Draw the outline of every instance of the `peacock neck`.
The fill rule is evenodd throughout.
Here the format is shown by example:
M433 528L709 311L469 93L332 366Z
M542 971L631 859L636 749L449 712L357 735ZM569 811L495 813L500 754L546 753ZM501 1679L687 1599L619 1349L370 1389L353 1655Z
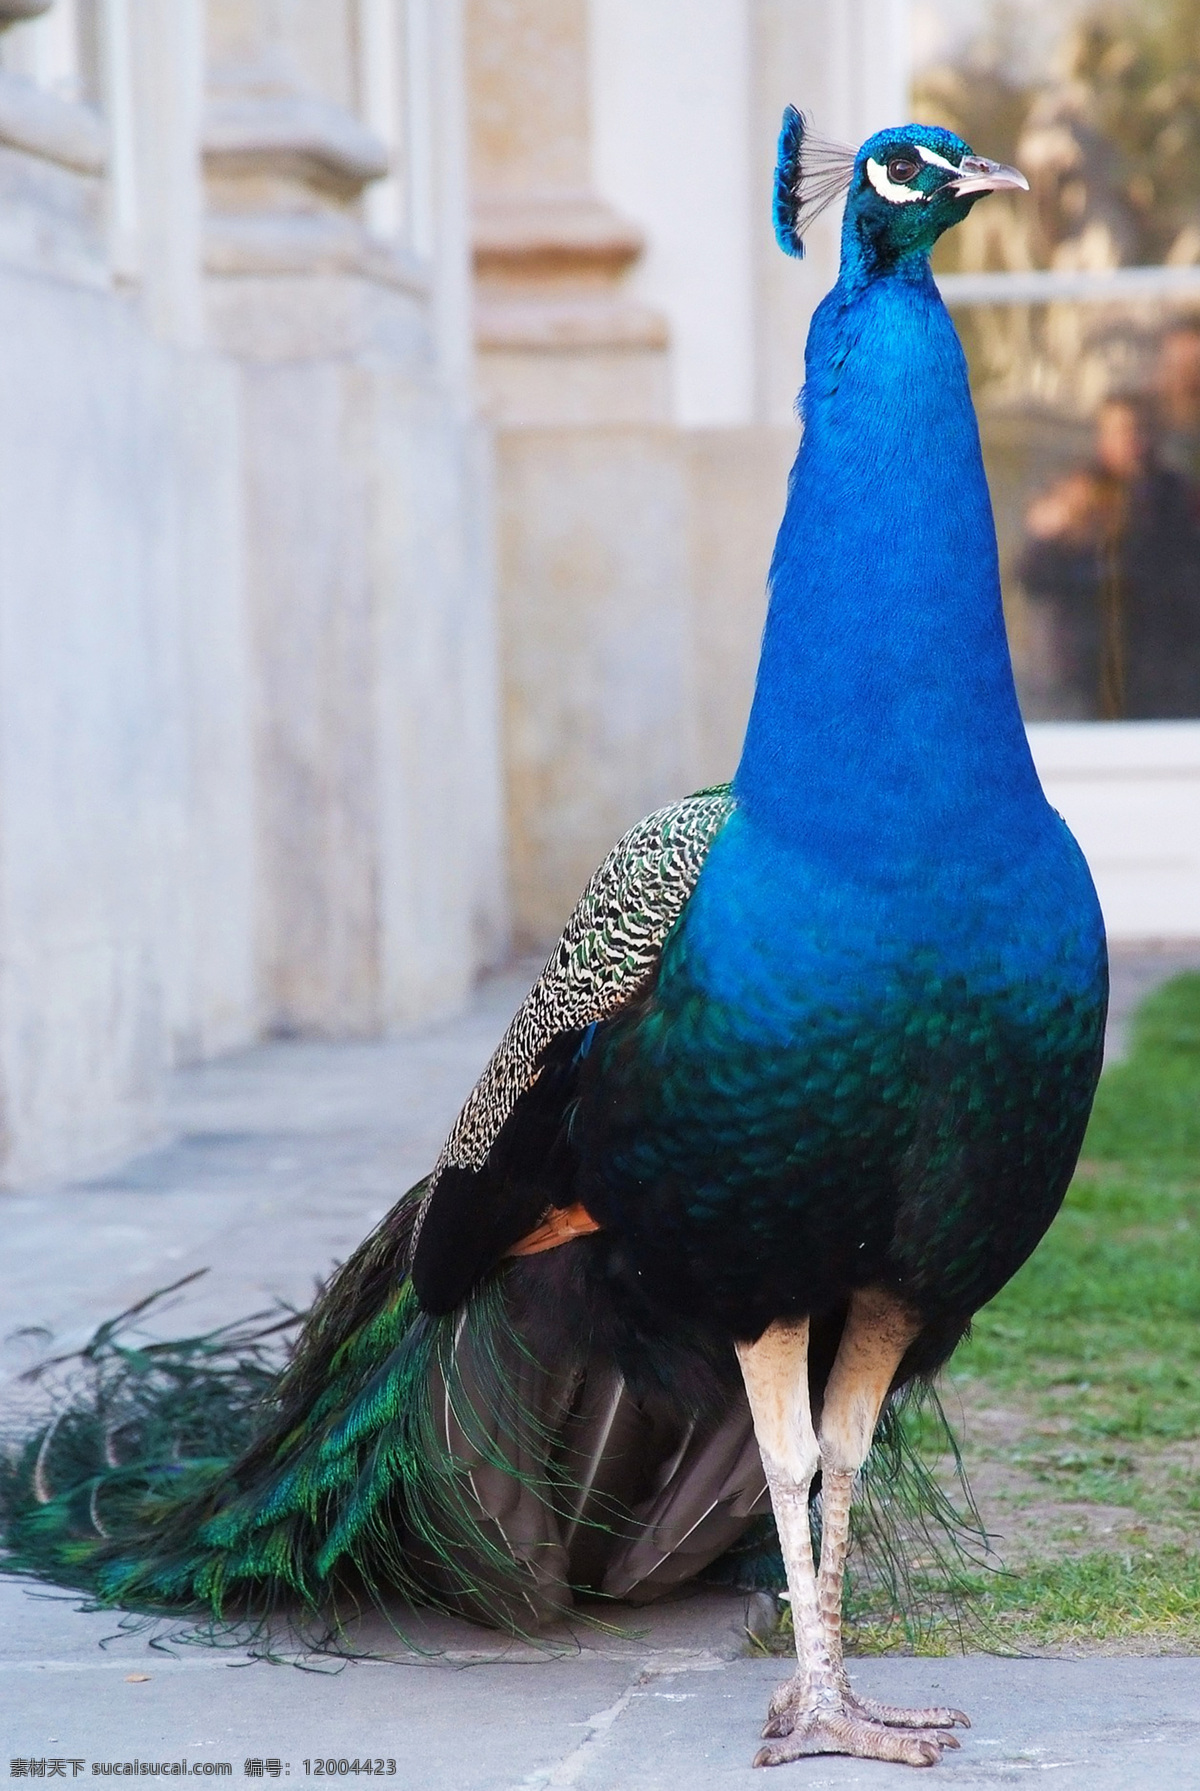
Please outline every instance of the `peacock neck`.
M1013 850L1023 825L1040 825L1045 810L1017 705L1002 614L994 526L962 350L923 256L869 277L852 257L812 321L802 404L805 428L771 568L771 597L753 706L735 786L741 810L776 837L857 863Z

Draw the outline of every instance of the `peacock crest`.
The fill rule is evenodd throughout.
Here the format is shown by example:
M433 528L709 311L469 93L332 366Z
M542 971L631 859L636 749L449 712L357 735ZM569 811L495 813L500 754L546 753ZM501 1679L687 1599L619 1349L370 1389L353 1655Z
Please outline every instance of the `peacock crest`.
M805 253L803 238L812 222L849 189L856 161L855 149L814 133L806 115L790 104L785 108L778 146L774 194L774 221L776 237L781 248L790 255L801 259Z

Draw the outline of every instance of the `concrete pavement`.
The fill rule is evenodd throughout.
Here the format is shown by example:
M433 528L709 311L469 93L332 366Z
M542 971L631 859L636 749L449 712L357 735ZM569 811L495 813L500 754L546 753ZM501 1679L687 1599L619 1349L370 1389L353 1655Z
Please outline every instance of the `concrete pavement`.
M823 1758L792 1764L767 1780L750 1768L768 1696L785 1663L744 1655L740 1599L709 1594L661 1611L624 1639L579 1632L579 1646L537 1651L458 1625L428 1626L422 1639L448 1651L306 1670L197 1646L156 1654L142 1637L117 1637L111 1618L78 1615L65 1603L32 1598L11 1584L0 1590L0 1776L17 1760L78 1759L94 1784L93 1763L186 1759L190 1768L226 1761L241 1784L247 1760L279 1760L281 1777L312 1778L315 1761L383 1760L385 1780L403 1791L736 1791L743 1786L896 1788L913 1783L913 1768ZM1032 1660L973 1658L867 1660L854 1663L855 1681L870 1694L915 1705L943 1699L963 1705L974 1720L959 1752L946 1755L929 1784L999 1787L1034 1781L1073 1791L1179 1791L1200 1786L1200 1661L1193 1659ZM380 1626L374 1639L381 1652L395 1647Z
M747 1656L744 1599L711 1592L649 1614L617 1612L623 1634L585 1626L540 1650L506 1643L466 1624L413 1619L423 1653L405 1654L378 1621L358 1637L379 1658L309 1671L194 1646L161 1653L144 1633L120 1634L112 1617L79 1614L70 1599L0 1581L0 1778L15 1762L65 1761L59 1776L95 1778L93 1763L187 1758L189 1764L227 1761L241 1783L246 1760L279 1760L281 1777L319 1776L304 1761L381 1758L397 1788L461 1787L461 1791L706 1791L768 1782L749 1770L767 1698L783 1663ZM350 1045L276 1043L180 1076L161 1146L87 1180L0 1198L6 1248L0 1268L0 1404L9 1417L28 1397L14 1378L31 1359L81 1343L101 1319L198 1267L213 1270L155 1321L160 1334L234 1319L277 1298L306 1303L314 1283L431 1163L447 1127L529 978L517 974L491 982L465 1018L396 1040ZM1003 1786L1035 1772L1072 1791L1200 1786L1200 1661L1189 1659L1008 1660L862 1660L854 1672L863 1688L892 1701L960 1703L976 1718L961 1752L947 1756L931 1783ZM782 1769L781 1785L886 1787L912 1781L912 1769L818 1759ZM1160 976L1200 959L1199 951L1125 959L1116 978L1117 1014Z

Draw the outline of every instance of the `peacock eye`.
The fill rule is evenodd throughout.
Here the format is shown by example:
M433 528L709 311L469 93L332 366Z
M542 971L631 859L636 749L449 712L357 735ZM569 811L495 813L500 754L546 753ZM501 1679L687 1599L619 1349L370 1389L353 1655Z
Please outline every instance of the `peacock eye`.
M898 184L904 184L912 180L919 171L919 162L908 156L897 156L888 161L887 168L887 173L890 180Z

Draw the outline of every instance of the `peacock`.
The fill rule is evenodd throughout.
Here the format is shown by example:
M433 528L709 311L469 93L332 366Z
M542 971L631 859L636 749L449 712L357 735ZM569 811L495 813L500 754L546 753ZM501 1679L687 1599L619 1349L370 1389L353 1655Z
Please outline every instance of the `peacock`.
M856 153L822 142L790 107L781 134L773 208L781 247L801 255L810 218L845 193L840 272L809 327L799 446L771 567L769 607L745 744L732 783L679 800L632 827L599 869L458 1118L429 1177L405 1195L331 1280L278 1373L244 1347L227 1371L150 1349L94 1351L95 1386L8 1455L2 1482L8 1564L134 1611L200 1610L221 1621L286 1600L312 1612L399 1593L532 1634L584 1595L643 1602L760 1549L772 1516L796 1633L797 1669L771 1700L758 1765L826 1752L933 1765L966 1718L954 1709L897 1710L858 1696L842 1659L842 1595L856 1483L900 1390L928 1381L1053 1221L1075 1166L1100 1067L1108 984L1102 919L1083 855L1041 791L1018 710L1002 615L994 528L963 352L929 269L933 244L985 194L1027 184L946 130L911 124L873 134ZM819 1484L819 1563L810 1521Z

